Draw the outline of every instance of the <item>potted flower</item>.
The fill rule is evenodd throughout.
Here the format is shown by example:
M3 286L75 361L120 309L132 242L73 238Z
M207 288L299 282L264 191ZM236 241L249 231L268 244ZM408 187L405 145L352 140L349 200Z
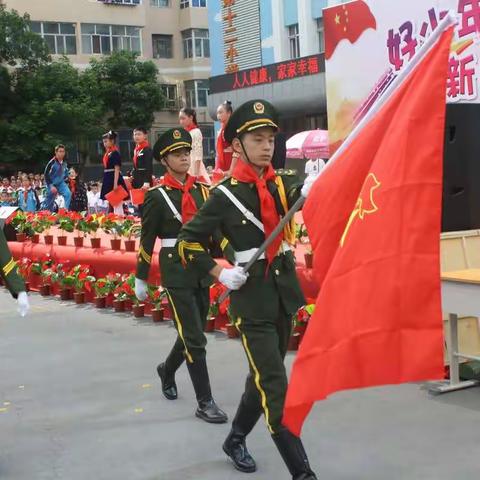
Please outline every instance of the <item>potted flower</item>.
M101 226L102 230L106 233L114 236L110 241L112 250L120 250L121 246L121 241L118 237L120 233L122 228L117 215L110 213L104 219Z
M39 234L44 234L44 240L45 244L49 245L53 244L53 235L50 234L50 230L52 226L56 223L57 219L55 215L48 211L38 211L36 217L36 222L34 225L35 232Z
M239 331L235 323L235 320L231 313L230 308L229 308L227 312L229 321L226 326L227 334L228 338L238 338L240 335Z
M121 225L120 232L123 237L125 237L124 243L125 245L125 250L129 252L135 252L136 242L135 237L139 236L141 231L141 226L136 220L134 216L128 215L124 220Z
M17 211L10 223L15 228L16 232L16 238L18 242L25 242L28 237L32 236L34 232L32 226L30 222L28 222L27 214L21 210L17 210Z
M114 295L113 306L115 312L124 312L125 310L125 303L128 297L127 296L126 292L124 290L124 286L123 282L120 282L115 288L113 294Z
M305 334L310 318L313 313L315 309L315 303L311 303L307 305L300 308L296 313L293 318L293 333L298 333L300 338L299 339L300 344Z
M58 227L62 232L69 233L73 233L75 226L75 221L73 215L71 215L75 212L69 212L64 209L60 209L58 213L57 218ZM58 236L57 239L58 245L62 246L66 246L67 242L67 236L64 234Z
M61 300L67 301L73 299L73 291L74 277L68 265L64 264L58 264L56 270L53 274L51 278L53 283L57 284L60 290L60 294Z
M83 247L86 234L90 232L89 224L86 217L78 213L75 217L75 231L77 232L73 239L75 247L79 248Z
M41 281L40 294L43 296L50 296L52 292L52 278L55 273L54 267L48 265L45 263L41 265L41 272L40 270Z
M93 289L93 286L96 280L91 271L90 267L86 265L77 265L72 269L72 273L74 278L73 288L74 286L74 299L76 304L81 304L85 303L85 292L91 293Z
M132 301L132 310L135 318L139 318L144 317L145 313L145 304L140 302L136 295L134 290L135 286L135 274L132 273L126 277L123 283L123 290L128 300Z
M23 279L25 283L27 293L29 290L30 292L30 285L29 278L31 273L32 265L33 263L31 259L27 257L23 257L17 264L18 272L19 274Z
M229 298L225 299L220 305L219 300L220 298L226 290L226 287L219 283L214 283L210 288L210 314L214 319L214 330L224 330L228 322L228 310L230 302Z
M87 216L86 219L87 226L87 230L90 235L90 239L92 248L101 248L101 238L97 238L97 233L105 216L101 215L93 214Z
M167 297L167 293L163 288L150 285L148 287L148 297L150 301L153 306L152 313L152 318L154 322L162 322L164 319L164 309L162 305Z
M306 244L309 243L309 239L308 234L306 228L304 224L297 224L295 230L295 236L297 241L302 244Z
M97 279L93 284L93 288L95 293L95 304L97 308L106 308L106 301L107 295L112 292L112 282L105 277Z

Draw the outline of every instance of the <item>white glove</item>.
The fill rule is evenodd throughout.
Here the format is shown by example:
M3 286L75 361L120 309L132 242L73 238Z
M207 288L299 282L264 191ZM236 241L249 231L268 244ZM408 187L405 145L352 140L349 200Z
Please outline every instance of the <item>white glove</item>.
M17 310L21 317L25 317L30 309L30 306L27 293L25 291L18 293L17 302Z
M248 275L244 271L242 267L237 266L232 268L224 268L221 272L218 278L220 282L230 290L238 290L246 283Z
M138 300L143 301L147 298L147 283L143 280L136 278L135 279L135 294L138 299Z
M313 185L319 176L318 174L311 174L306 177L304 184L301 190L301 195L305 198L307 198L309 193L310 192Z

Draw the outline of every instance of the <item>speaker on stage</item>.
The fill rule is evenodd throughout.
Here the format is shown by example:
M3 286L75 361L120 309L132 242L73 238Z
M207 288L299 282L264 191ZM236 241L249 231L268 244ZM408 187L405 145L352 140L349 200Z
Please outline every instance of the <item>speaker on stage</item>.
M447 109L444 163L443 200L442 232L480 229L480 104L448 104Z

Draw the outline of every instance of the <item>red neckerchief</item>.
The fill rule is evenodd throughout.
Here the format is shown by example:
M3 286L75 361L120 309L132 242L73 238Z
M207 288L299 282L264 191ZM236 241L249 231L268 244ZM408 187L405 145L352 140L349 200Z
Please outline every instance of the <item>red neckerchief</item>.
M76 183L74 179L69 179L70 190L73 196L75 194L76 190Z
M139 144L135 147L134 152L133 163L136 170L138 163L138 154L145 148L149 147L149 145L148 141L146 141Z
M226 127L222 126L218 136L217 143L217 157L216 168L218 168L225 172L229 170L231 166L233 155L233 151L226 152L227 149L231 147L231 144L225 140L224 133Z
M27 189L25 189L24 192L24 201L27 202L28 194L29 190Z
M198 125L194 123L193 123L189 126L185 127L185 130L189 132L193 130L194 129L198 128Z
M261 220L264 226L265 233L265 237L268 238L279 222L280 218L276 208L275 201L267 186L267 181L275 181L276 175L274 170L271 164L264 172L263 177L259 177L251 165L240 159L236 165L232 174L232 177L241 182L250 183L254 183L257 189L260 201ZM277 254L283 239L283 231L274 240L267 249L266 254L268 264L271 263Z
M187 174L185 184L182 184L169 173L166 173L163 178L162 185L168 186L174 189L180 190L183 192L182 199L181 213L182 217L182 223L184 224L191 220L197 211L197 206L195 202L193 197L190 192L193 186L197 179L196 177Z
M117 146L113 146L107 148L105 153L103 157L103 161L104 169L107 169L108 165L109 154L115 151L118 151L118 147Z

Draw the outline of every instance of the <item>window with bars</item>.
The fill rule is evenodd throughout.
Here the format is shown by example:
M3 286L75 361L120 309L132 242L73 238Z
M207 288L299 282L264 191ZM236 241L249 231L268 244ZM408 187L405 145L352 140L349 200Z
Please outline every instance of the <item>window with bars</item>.
M184 58L210 58L210 52L209 33L208 29L190 29L188 30L182 31L183 48L184 52Z
M150 5L156 7L169 7L170 5L170 0L150 0Z
M113 52L125 50L140 53L142 52L141 44L140 27L131 26L97 24L81 24L82 40L82 52L86 54L109 54Z
M295 59L300 57L300 48L299 27L297 23L288 27L288 34L290 49L290 58Z
M208 80L193 80L189 81L184 81L185 85L186 97L187 106L193 108L206 107L209 91L209 84Z
M152 36L153 54L154 58L173 58L173 35L166 35L154 34Z
M51 54L68 55L73 55L77 54L76 35L76 28L75 24L69 23L45 22L31 22L31 30L40 35L44 39L47 44Z
M177 110L179 106L177 90L177 86L174 84L163 84L160 86L163 96L164 96L165 106L164 108L168 110Z
M207 7L207 0L180 0L180 8L183 9L191 7Z
M323 18L318 18L317 21L317 30L319 45L319 53L324 53L325 51L325 39L324 22Z

